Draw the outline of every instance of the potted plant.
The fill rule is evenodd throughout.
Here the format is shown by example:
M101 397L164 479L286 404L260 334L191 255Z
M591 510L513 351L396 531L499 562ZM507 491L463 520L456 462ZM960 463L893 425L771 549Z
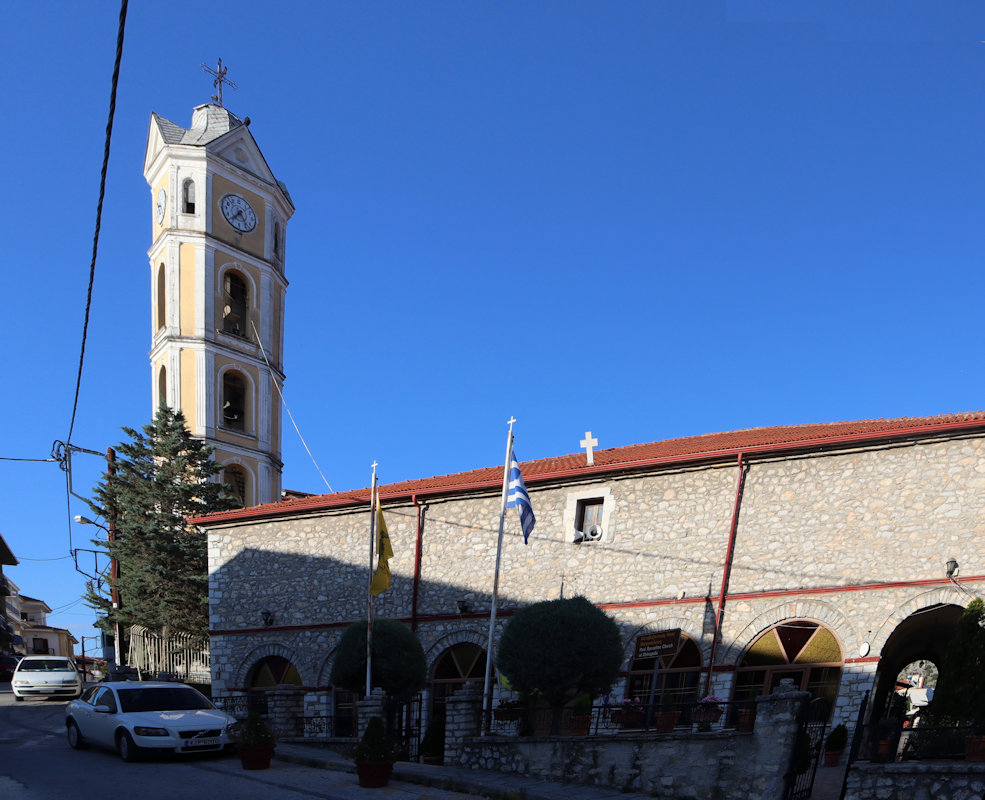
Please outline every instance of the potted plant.
M354 758L360 787L377 788L386 786L391 775L395 758L394 749L385 732L383 721L380 717L374 716L369 721L362 737L354 752Z
M825 767L832 767L837 766L839 760L847 744L847 739L848 733L845 724L839 724L830 731L825 741Z
M643 727L643 717L644 707L639 697L625 698L619 706L612 710L612 720L624 728L637 729Z
M584 597L574 597L535 603L520 610L508 620L500 641L496 665L501 675L507 679L511 688L525 698L534 698L551 709L551 734L560 734L566 716L571 716L571 699L584 694L590 707L591 698L607 694L618 676L623 657L622 633L616 622ZM592 718L583 709L583 724L586 730Z
M256 712L251 712L245 721L232 726L230 730L230 736L238 745L238 754L243 768L249 770L259 770L269 768L271 759L275 749L276 737L260 714Z
M501 701L493 710L493 718L499 721L514 721L520 719L526 707L525 703L518 699Z
M702 726L708 726L710 729L710 725L718 721L722 715L723 709L720 704L726 702L721 698L715 697L710 695L701 699L692 713L692 721L697 723Z
M667 705L664 705L653 714L653 721L654 727L657 733L671 733L678 724L681 712L679 708L673 708Z
M433 717L428 725L421 743L421 750L423 763L428 764L439 765L443 763L445 739L445 717Z

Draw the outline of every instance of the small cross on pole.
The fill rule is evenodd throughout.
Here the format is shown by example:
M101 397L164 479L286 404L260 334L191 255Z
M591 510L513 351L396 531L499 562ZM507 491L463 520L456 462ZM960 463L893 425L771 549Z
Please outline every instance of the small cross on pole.
M592 431L586 431L585 436L586 438L580 441L581 448L586 449L587 461L587 465L590 466L594 465L593 447L598 445L598 438L592 438Z
M225 77L228 70L222 66L221 57L218 60L218 66L215 70L203 62L201 65L202 69L214 77L213 85L217 88L219 94L211 96L221 108L223 104L222 97L223 85L224 83L234 90L238 90L238 86L231 80Z

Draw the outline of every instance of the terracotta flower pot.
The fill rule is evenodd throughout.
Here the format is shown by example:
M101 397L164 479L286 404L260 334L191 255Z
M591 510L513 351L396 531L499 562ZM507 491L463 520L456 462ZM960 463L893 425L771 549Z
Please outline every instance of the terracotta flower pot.
M833 767L837 766L843 752L842 750L834 751L830 751L826 750L824 753L824 767Z
M717 705L709 704L699 704L692 713L692 722L711 724L718 721L722 715L723 709Z
M750 732L754 730L755 720L755 709L746 708L737 710L736 725L736 731L743 732Z
M247 770L260 770L269 768L272 756L274 752L274 745L248 745L240 744L238 748L238 754L243 768Z
M588 735L591 723L591 714L574 714L569 717L569 729L572 735Z
M359 785L364 788L378 788L386 786L392 773L393 765L393 761L355 761Z
M676 726L680 716L680 710L673 710L669 711L656 711L653 716L655 730L659 733L668 733L673 731Z
M968 735L965 740L965 759L968 761L974 761L978 762L985 761L985 736L979 735Z
M625 708L621 710L620 718L618 722L623 728L636 729L642 728L643 724L643 712L641 708Z

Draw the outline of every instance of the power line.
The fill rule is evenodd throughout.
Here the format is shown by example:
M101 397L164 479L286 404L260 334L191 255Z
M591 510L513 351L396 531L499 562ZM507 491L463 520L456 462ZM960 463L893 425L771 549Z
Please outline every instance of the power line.
M80 355L70 426L66 441L71 442L78 406L87 337L87 333L91 304L103 204L110 151L113 124L115 113L117 91L123 48L125 25L128 0L122 0L119 19L117 43L105 140L94 234Z
M58 459L52 458L29 458L7 457L0 457L0 461L27 462L50 463L54 463L58 461Z

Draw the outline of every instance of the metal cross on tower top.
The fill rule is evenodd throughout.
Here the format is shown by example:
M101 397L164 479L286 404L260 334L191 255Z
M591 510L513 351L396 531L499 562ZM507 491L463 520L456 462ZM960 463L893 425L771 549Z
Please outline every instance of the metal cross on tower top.
M211 97L216 101L221 108L223 104L222 95L224 82L234 90L238 90L238 86L231 80L225 77L228 69L223 67L221 58L219 58L217 69L213 69L204 62L201 65L202 69L214 77L213 86L217 88L218 94Z

